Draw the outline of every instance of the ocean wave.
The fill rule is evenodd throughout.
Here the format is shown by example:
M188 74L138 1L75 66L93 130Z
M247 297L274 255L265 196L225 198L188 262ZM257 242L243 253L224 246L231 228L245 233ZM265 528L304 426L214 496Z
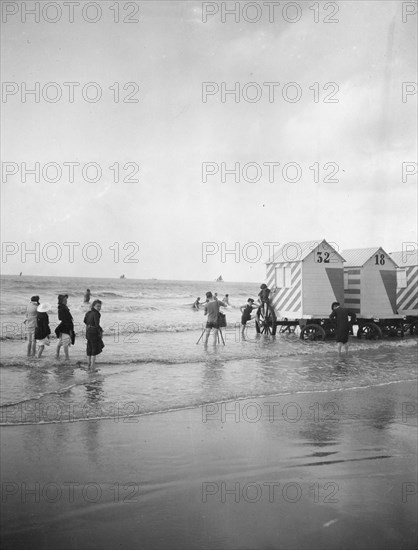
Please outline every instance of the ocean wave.
M176 357L168 357L164 355L158 355L157 351L153 350L151 355L146 355L142 357L120 357L103 355L100 359L100 367L120 365L125 366L131 366L147 364L164 365L174 365L204 363L208 357L202 358L200 351L187 355L180 355ZM275 340L279 345L274 352L275 358L293 358L298 357L335 355L335 345L334 341L314 342L307 342L296 339L284 349L279 347L282 342ZM376 351L380 352L394 350L401 348L409 349L418 346L416 337L393 340L367 341L350 342L351 357L356 357L356 353L360 352ZM237 347L235 352L233 347L229 345L228 354L222 355L222 361L227 362L250 359L248 360L261 359L251 353L251 347L245 348ZM0 368L22 367L33 368L33 363L25 357L19 358L14 357L0 362ZM52 357L44 357L41 362L44 367L48 368L58 365ZM250 345L259 343L265 337L261 336L245 342ZM81 362L77 361L71 366L79 366ZM287 339L283 337L283 345Z
M147 311L158 311L163 313L168 310L175 311L193 310L193 303L182 303L180 304L154 301L154 303L128 303L120 301L110 302L103 301L103 307L102 311L105 315L109 313L140 312ZM11 304L5 305L0 309L1 316L14 315L26 315L27 304ZM68 304L71 312L84 312L90 309L91 305L80 300L80 302L73 302ZM50 311L50 315L57 315L57 305L53 305ZM233 309L233 307L224 310L226 314ZM199 311L203 312L202 307Z
M63 395L61 391L43 395L40 399L29 399L0 406L0 426L51 424L63 424L77 422L91 422L103 420L112 420L129 422L129 420L151 415L164 414L194 409L211 405L218 405L226 403L275 398L287 396L306 395L314 395L323 393L360 391L402 383L416 383L416 379L377 381L373 383L366 381L360 385L356 384L339 387L312 388L306 387L295 390L289 390L231 395L220 399L211 399L197 398L191 399L189 403L175 406L171 405L150 407L141 410L137 402L120 403L116 402L101 403L99 407L93 406L89 409L85 405L77 407L72 403L63 403L61 407L54 403L52 413L59 413L59 419L48 418L49 411L48 402L45 403L45 411L39 405L36 411L36 403L40 404L41 398L48 398L55 393ZM34 407L25 407L31 412L31 416L38 415L38 421L9 420L14 408L34 403ZM93 386L96 381L91 380L88 385ZM21 416L27 412L22 410ZM10 421L3 421L4 417ZM77 386L73 385L71 389Z
M186 293L160 292L154 292L150 291L146 292L123 292L121 293L113 291L99 290L92 295L92 298L98 297L109 298L114 298L133 299L142 300L146 299L151 300L168 300L195 299L195 295L190 293Z
M199 317L194 320L183 322L171 321L164 323L160 321L152 322L146 322L133 320L117 321L113 325L101 324L104 331L104 342L108 338L114 338L116 334L122 337L132 338L137 334L144 334L179 333L204 330L206 319ZM356 338L350 339L350 349L354 350L372 348L384 345L396 346L401 345L416 345L417 337L407 335L402 338L395 337L379 340L360 340ZM20 341L26 339L24 321L4 323L0 334L0 341ZM287 335L278 334L275 338L280 339L284 342L297 342L312 349L329 344L334 344L334 340L329 340L314 342L300 340L296 334L292 339ZM74 323L76 338L85 338L85 326L83 322L75 321ZM240 322L228 322L226 331L230 334L237 334L240 329ZM59 322L50 320L51 336L52 341L56 339L54 331ZM247 340L251 341L257 337L253 326L247 334Z
M167 308L160 307L153 305L130 305L126 304L122 305L118 304L114 304L104 303L102 311L105 315L108 313L116 313L150 311L163 311ZM70 308L71 312L81 311L83 312L87 311L91 308L91 304L82 303L76 305L72 304Z
M102 297L113 297L127 298L131 297L125 294L124 294L108 291L100 291L95 294L95 296Z
M103 326L104 330L104 340L109 337L114 337L115 334L128 337L132 337L136 334L157 333L176 333L203 330L202 322L179 323L159 324L149 324L139 323L135 321L127 321L125 322L115 323L116 327L111 327ZM0 341L20 341L26 339L25 330L25 324L23 323L7 323L3 325L0 337ZM85 327L82 322L74 323L76 337L80 338L84 338L85 334ZM57 322L50 323L51 332L50 339L55 340L54 330L58 324Z
M27 306L25 305L12 305L8 306L4 306L0 308L0 315L25 315L26 313Z
M201 298L201 305L204 305L204 292L175 292L163 290L157 292L152 290L144 291L135 291L131 289L124 291L114 290L96 289L92 292L90 302L97 298L101 298L112 301L117 299L130 300L138 300L142 302L144 300L169 301L180 300L190 300L192 305L199 295ZM59 287L51 291L51 288L43 288L38 285L28 285L24 287L3 289L10 295L8 296L22 302L22 296L29 301L31 295L37 294L41 296L47 296L46 301L53 301L57 299L58 294L66 294L71 298L76 298L83 302L85 290L77 291L65 288ZM236 299L240 305L239 307L245 303L247 299L246 294L237 294Z
M40 393L38 395L28 398L20 400L9 402L2 403L0 407L0 411L7 407L17 406L25 404L29 402L37 401L45 397L52 396L62 396L70 392L74 388L81 384L77 384L75 383L63 388L62 388L48 392Z

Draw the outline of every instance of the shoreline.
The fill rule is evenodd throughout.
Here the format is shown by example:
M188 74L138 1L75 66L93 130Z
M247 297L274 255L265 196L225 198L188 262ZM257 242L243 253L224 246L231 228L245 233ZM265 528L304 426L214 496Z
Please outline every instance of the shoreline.
M334 392L345 393L375 387L385 387L404 382L412 384L416 383L416 340L386 342L376 346L364 341L358 351L352 350L348 357L338 358L334 346L324 343L310 346L278 341L261 340L254 345L246 342L205 350L196 346L193 339L178 341L175 348L171 347L168 356L165 349L157 347L165 340L152 338L147 349L142 346L124 356L114 345L115 359L113 363L100 358L94 370L87 369L84 357L72 355L70 363L50 361L46 358L1 366L2 386L1 390L0 425L7 427L14 425L56 424L110 418L133 418L191 409L204 405L251 399L274 399L281 396L318 395ZM112 347L106 346L107 353L112 357Z
M417 492L416 487L416 384L401 382L343 392L337 390L291 394L292 402L284 403L269 396L269 412L277 411L277 418L265 415L254 421L258 406L262 408L262 397L208 404L204 421L202 406L126 419L57 424L2 426L2 481L6 491L3 503L3 547L9 549L26 547L75 549L132 548L167 550L256 548L317 549L372 549L413 548L416 535Z
M140 418L152 415L160 415L190 410L201 408L208 405L218 405L236 402L243 402L251 400L256 400L296 395L303 395L345 392L361 390L365 390L398 384L418 383L418 378L414 378L407 380L387 381L376 384L364 386L343 387L338 389L310 390L290 391L278 393L255 395L241 396L196 404L189 405L181 407L151 411L147 411L130 415L120 415L117 417L123 419ZM95 422L115 419L115 415L102 416L83 418L75 418L67 420L13 423L4 423L0 422L0 427L5 428L17 426L54 425L81 422ZM18 406L26 401L21 402L2 406L5 407Z

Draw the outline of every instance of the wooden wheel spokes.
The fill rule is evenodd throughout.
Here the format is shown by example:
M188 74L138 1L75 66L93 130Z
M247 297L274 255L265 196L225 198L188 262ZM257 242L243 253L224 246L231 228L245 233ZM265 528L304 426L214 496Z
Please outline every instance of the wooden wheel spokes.
M408 334L412 336L417 336L418 334L418 320L407 320L403 327L404 331Z
M324 340L326 334L324 329L320 325L313 323L303 326L300 333L300 338L304 340L315 341Z
M276 321L276 317L273 309L267 303L263 303L257 312L256 319L256 329L257 333L262 334L268 334L275 335L277 330Z
M369 323L362 324L359 328L357 333L357 337L360 338L363 336L367 339L381 339L382 337L382 331L379 326L375 323L371 322L367 322Z
M402 323L399 324L395 322L393 323L388 323L383 326L382 327L382 333L384 336L393 337L399 336L403 337L404 335L404 328Z

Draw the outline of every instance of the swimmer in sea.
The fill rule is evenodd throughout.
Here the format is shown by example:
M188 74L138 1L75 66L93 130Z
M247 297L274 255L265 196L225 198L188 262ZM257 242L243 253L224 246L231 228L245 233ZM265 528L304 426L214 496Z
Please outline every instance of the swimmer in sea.
M91 294L90 289L87 289L85 294L84 295L84 303L88 303L90 302L90 298Z
M192 308L196 310L199 310L200 306L200 298L199 296L193 304Z

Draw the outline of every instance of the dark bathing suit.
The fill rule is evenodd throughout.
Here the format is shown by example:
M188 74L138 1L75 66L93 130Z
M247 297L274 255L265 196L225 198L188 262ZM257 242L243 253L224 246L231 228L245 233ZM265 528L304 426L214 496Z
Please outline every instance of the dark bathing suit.
M86 352L87 356L95 356L101 353L104 346L102 338L102 330L100 326L100 313L96 310L91 310L85 314L84 322L86 325L86 330L87 348Z
M253 310L253 307L249 305L247 305L242 313L241 324L244 325L250 320L251 320L251 314Z
M206 325L206 328L212 329L219 329L219 325L218 316L220 309L220 305L225 306L225 304L219 300L215 300L209 302L205 304L205 314L207 311L208 317Z
M336 329L335 333L337 342L345 344L348 342L348 338L350 331L351 326L349 321L349 317L353 318L352 319L352 323L356 321L356 316L354 312L346 308L338 307L330 314L330 319L335 320L336 325Z

